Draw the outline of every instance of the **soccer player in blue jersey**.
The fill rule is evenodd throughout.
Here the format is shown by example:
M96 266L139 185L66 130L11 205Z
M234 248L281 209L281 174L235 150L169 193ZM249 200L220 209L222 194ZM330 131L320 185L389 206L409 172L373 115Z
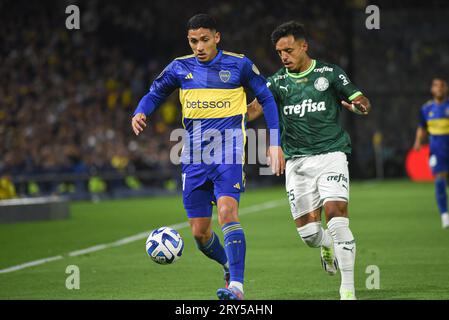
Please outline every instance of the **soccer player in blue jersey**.
M414 149L419 150L423 140L429 133L430 151L430 157L429 162L432 172L435 176L435 184L437 205L439 209L443 228L445 229L449 228L449 219L446 188L447 180L447 176L449 169L449 111L448 88L447 82L441 78L434 78L431 87L431 92L433 99L424 104L420 111L420 119L416 134Z
M284 167L283 152L279 145L279 121L275 101L257 67L245 56L217 49L220 39L220 34L216 29L215 19L205 14L197 14L187 22L188 42L194 54L174 59L155 80L151 86L150 91L140 101L132 119L132 127L137 136L146 126L146 119L175 89L180 88L179 97L182 105L183 123L187 135L181 155L183 188L183 202L189 221L193 235L200 251L223 266L226 286L217 290L217 298L225 300L243 300L243 289L246 245L244 233L238 217L238 208L240 193L244 191L243 167L247 105L244 87L251 89L263 107L267 128L271 130L270 138L269 155L273 172L278 175L283 173ZM218 220L224 235L224 247L220 244L219 237L211 229L212 203L217 203ZM201 157L210 145L218 141L224 146L213 152L213 161L207 161ZM213 142L204 137L207 130L214 136Z

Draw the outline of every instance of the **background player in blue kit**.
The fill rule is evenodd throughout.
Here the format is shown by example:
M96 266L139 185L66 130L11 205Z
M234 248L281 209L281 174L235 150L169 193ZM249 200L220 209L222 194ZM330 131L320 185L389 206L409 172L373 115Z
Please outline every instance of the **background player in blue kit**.
M436 198L441 217L442 227L446 229L449 228L449 219L446 188L447 180L447 176L449 169L449 101L447 96L448 92L448 86L446 81L441 78L434 78L431 87L431 93L434 98L422 106L420 113L420 121L417 129L414 147L418 151L420 148L423 140L429 132L430 155L429 164L435 177Z
M187 135L181 157L183 185L183 201L193 235L200 249L205 255L221 264L224 268L226 287L217 290L218 299L243 299L243 286L246 246L244 233L238 218L238 207L240 192L244 191L243 164L244 160L245 130L246 98L244 87L249 87L263 106L267 127L274 132L270 137L269 155L273 172L278 175L284 172L283 152L279 145L279 124L277 108L273 97L257 67L245 56L216 49L220 39L220 33L216 31L216 24L213 18L205 14L198 14L191 18L187 23L188 39L193 54L174 59L154 81L148 94L141 99L132 119L133 130L137 136L146 126L145 120L175 89L180 88L179 96L182 105L183 123ZM202 158L203 152L213 141L203 138L206 131L218 134L222 142L222 148L214 151L212 163ZM217 203L218 219L224 235L224 249L217 236L211 229L212 203Z

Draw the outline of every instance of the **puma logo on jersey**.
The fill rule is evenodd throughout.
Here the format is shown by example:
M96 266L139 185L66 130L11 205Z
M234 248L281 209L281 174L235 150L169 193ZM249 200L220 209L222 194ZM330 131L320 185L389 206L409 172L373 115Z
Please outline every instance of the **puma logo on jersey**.
M284 89L287 93L288 91L288 85L286 86L279 86L280 89Z
M285 115L289 115L296 114L300 117L303 117L306 111L309 113L310 112L318 112L325 111L326 109L325 102L323 101L318 102L314 102L310 99L305 99L307 100L303 100L300 104L285 106L283 107L283 111Z

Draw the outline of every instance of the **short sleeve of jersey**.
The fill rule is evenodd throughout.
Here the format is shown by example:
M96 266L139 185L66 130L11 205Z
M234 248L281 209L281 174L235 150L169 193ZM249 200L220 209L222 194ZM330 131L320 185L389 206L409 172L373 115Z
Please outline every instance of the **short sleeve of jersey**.
M333 86L338 93L350 101L354 100L354 99L359 96L363 94L356 85L352 82L344 71L338 66L334 66L333 79Z

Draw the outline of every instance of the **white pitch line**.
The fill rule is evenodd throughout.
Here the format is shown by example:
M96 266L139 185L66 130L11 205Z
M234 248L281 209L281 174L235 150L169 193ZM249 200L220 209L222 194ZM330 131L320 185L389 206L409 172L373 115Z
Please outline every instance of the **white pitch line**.
M106 244L100 244L88 248L74 251L68 253L68 256L72 257L74 256L78 256L90 253L108 248L108 245Z
M110 243L97 245L82 249L69 252L64 256L75 257L106 249L120 246L144 239L147 237L150 231L143 232L127 237L118 240ZM58 260L63 259L64 255L59 255L28 262L0 270L0 274L12 272ZM286 203L286 200L275 200L243 208L239 211L239 215L243 215L269 209L274 208ZM189 226L189 222L182 222L168 226L174 229L181 229ZM214 215L211 219L216 220L218 216Z
M58 256L50 257L37 260L25 263L15 266L10 267L5 269L0 270L0 274L3 273L8 273L20 270L25 268L40 265L49 262L57 260L63 259L63 256L59 255Z

